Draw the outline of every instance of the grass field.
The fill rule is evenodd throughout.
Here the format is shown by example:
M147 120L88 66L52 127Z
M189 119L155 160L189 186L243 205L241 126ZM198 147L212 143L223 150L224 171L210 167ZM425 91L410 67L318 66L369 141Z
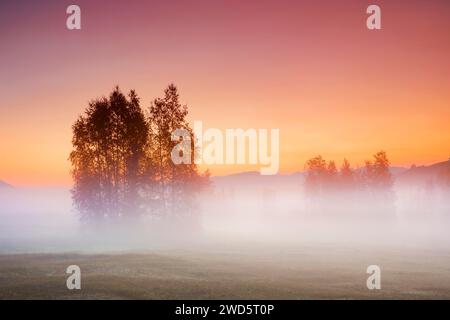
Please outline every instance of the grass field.
M310 246L260 246L242 247L222 246L218 248L198 248L187 251L175 249L134 253L94 254L67 253L63 254L0 254L0 299L310 299L450 299L450 253L444 250L414 249L383 249L366 247L322 245ZM82 289L70 291L66 287L66 267L74 264L80 266L82 274ZM366 286L366 267L372 264L381 266L381 290L368 290Z

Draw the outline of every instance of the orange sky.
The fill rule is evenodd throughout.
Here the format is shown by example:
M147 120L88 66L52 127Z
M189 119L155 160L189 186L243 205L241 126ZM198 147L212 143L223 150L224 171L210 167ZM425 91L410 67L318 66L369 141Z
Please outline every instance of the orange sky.
M205 127L230 128L280 128L281 173L302 170L306 160L317 154L340 162L345 156L356 166L380 149L386 150L394 165L427 164L448 159L450 151L450 1L336 1L176 0L172 1L76 1L82 12L82 31L68 31L65 26L67 2L61 1L2 1L0 8L1 56L0 63L0 179L15 185L70 185L68 154L71 149L71 126L90 100L109 93L116 83L124 90L135 89L142 99L142 106L147 108L151 99L160 96L168 83L173 82L180 88L182 101L190 107L190 120L202 120ZM374 2L382 8L382 31L369 31L366 27L366 7ZM242 166L212 167L213 174L219 175L257 168Z

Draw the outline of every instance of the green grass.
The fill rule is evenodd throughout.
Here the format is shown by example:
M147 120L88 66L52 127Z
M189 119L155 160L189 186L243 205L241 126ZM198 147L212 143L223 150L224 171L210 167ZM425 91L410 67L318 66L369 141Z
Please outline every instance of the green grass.
M317 246L304 245L296 247L279 246L269 247L257 246L244 248L223 247L219 249L203 248L187 251L169 250L140 253L102 254L0 254L0 299L309 299L450 299L450 253L443 251L363 248L321 245ZM366 267L371 264L380 265L382 272L382 290L371 290L366 289ZM70 291L66 287L66 267L73 264L80 266L82 273L82 289Z

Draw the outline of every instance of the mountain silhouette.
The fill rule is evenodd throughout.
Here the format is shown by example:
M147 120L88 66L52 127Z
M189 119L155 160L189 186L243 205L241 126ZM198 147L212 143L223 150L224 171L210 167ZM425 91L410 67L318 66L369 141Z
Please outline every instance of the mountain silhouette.
M450 158L449 160L437 163L427 166L413 166L409 169L397 175L398 182L403 183L424 183L431 182L435 181L441 177L442 175L449 174L450 170Z
M306 173L300 171L289 174L263 175L256 171L249 171L239 173L221 176L212 176L211 179L215 186L239 186L241 187L259 185L269 185L273 187L283 185L300 186L304 181ZM397 176L409 170L403 167L390 167L390 171L393 176ZM363 168L358 168L353 171L358 172L364 169Z
M303 182L304 178L304 173L300 172L289 174L263 175L256 171L250 171L248 172L244 172L223 176L212 176L211 179L214 185L220 187L224 187L237 186L242 188L256 186L269 186L273 187L290 185L291 186L299 186Z
M0 181L0 188L12 188L12 186L1 180Z

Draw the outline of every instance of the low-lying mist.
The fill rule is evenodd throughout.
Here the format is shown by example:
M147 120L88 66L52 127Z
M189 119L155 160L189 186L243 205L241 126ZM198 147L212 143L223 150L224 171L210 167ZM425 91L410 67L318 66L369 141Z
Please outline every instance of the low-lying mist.
M61 188L8 188L0 191L0 252L115 252L148 250L166 248L188 249L221 245L246 246L254 244L265 245L298 245L331 244L386 246L410 246L414 247L450 249L450 237L448 230L450 223L450 200L448 188L436 187L432 190L412 185L395 185L389 197L381 191L368 194L342 191L337 190L312 196L304 192L302 185L279 184L274 187L267 185L253 187L243 184L231 186L216 183L215 187L198 198L198 215L189 217L166 219L147 216L131 221L120 220L99 226L82 224L72 205L70 190Z

